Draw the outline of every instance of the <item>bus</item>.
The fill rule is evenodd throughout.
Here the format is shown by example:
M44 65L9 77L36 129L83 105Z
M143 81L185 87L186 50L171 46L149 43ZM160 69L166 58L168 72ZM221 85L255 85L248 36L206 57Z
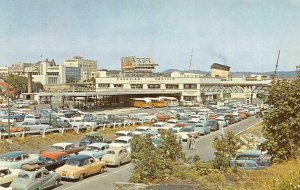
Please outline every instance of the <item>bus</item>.
M174 97L157 97L161 100L163 100L166 107L174 107L178 106L178 99Z
M152 108L153 106L152 101L150 99L142 98L130 98L129 100L129 104L131 107L146 108Z
M153 107L160 108L165 107L165 103L162 99L158 98L147 97L144 99L149 99L152 103Z

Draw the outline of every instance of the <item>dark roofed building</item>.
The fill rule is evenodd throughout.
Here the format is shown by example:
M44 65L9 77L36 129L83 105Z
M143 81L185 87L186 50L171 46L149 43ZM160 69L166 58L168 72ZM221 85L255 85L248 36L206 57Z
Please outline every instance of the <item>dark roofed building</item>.
M220 70L229 71L231 67L224 65L216 63L213 63L211 67L211 69L216 69Z

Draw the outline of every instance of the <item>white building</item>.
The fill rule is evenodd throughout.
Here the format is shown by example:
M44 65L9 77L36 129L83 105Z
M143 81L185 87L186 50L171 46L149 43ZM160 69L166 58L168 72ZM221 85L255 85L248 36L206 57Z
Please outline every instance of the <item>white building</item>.
M33 81L36 82L40 82L44 85L57 85L64 84L66 81L66 75L65 66L61 65L55 65L57 64L53 61L50 62L46 59L45 61L41 61L37 63L40 67L40 69L39 74L37 74L33 75ZM31 72L29 68L27 72Z
M251 96L251 92L254 90L255 86L262 85L268 85L270 82L262 81L242 81L236 80L226 81L222 81L221 78L208 77L201 74L191 73L181 73L176 71L171 73L169 77L162 76L158 77L110 77L102 73L102 77L96 78L96 92L109 91L118 91L123 92L137 90L135 89L142 90L150 92L148 93L160 91L168 92L181 92L181 100L185 100L197 102L200 102L204 100L208 100L220 98L228 98L239 99L248 101L250 97L252 98L256 98L256 94Z

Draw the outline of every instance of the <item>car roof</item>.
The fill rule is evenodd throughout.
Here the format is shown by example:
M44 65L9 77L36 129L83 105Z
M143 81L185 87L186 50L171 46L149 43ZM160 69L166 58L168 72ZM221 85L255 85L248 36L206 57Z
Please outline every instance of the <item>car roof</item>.
M238 156L249 155L253 155L258 156L262 155L261 151L259 150L246 150L242 152L237 155Z
M57 157L68 154L64 152L60 152L56 151L58 152L46 152L42 154L40 154L40 157L44 157L53 159L57 159Z
M105 143L93 143L86 146L89 147L96 147L100 148L109 144Z
M3 156L9 157L13 158L20 155L24 154L28 154L24 151L12 151L14 152L10 152L0 155Z
M32 171L24 170L23 170L19 173L22 173L26 174L30 176L34 176L35 175L39 172L44 171L48 171L48 170L44 168L40 168L40 169Z
M89 158L94 158L91 156L83 154L78 154L80 155L75 155L69 158L69 160L77 160L81 161L85 160Z
M65 147L74 143L64 142L60 142L62 143L56 143L51 146L58 146Z
M1 165L0 170L6 170L10 168L6 167L2 167Z
M125 141L132 139L132 137L128 136L121 136L115 139L118 140L127 140Z

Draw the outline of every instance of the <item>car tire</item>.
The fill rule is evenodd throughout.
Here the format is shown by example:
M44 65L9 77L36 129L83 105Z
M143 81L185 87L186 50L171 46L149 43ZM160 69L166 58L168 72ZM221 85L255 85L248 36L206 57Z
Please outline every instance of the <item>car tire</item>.
M54 188L56 188L60 186L60 181L61 180L57 179L54 184Z
M80 181L82 181L85 177L85 175L83 174L81 174L78 179Z
M104 167L102 166L99 171L99 175L100 174L104 173Z

